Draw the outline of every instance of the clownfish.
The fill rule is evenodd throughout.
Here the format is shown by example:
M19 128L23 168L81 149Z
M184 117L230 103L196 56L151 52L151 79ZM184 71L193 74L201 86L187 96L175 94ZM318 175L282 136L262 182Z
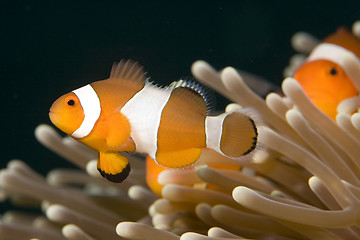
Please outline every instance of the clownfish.
M194 164L199 157L202 149L209 148L233 159L238 159L250 153L256 148L258 135L255 121L244 112L240 111L228 112L215 116L208 116L207 111L208 107L204 89L199 85L190 81L179 80L164 88L157 87L147 80L142 67L135 62L122 60L118 63L114 63L109 79L93 82L77 89L60 97L52 104L49 114L50 119L54 125L67 134L98 152L97 168L103 177L113 182L122 182L128 175L130 171L130 165L128 159L120 152L134 152L147 154L159 165L170 168L181 168Z
M356 86L355 76L353 76L353 67L350 67L345 63L344 58L350 59L357 67L360 72L360 39L344 28L341 27L333 34L324 39L320 44L315 47L305 62L295 72L293 76L300 84L311 101L321 110L335 121L337 113L337 107L340 102L348 98L354 97L359 94L359 86Z

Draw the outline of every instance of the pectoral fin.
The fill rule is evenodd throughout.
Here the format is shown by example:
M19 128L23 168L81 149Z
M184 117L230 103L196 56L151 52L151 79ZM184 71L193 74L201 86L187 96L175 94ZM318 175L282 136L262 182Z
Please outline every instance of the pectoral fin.
M99 152L98 160L97 162L97 166L98 170L103 177L112 182L120 183L121 182L125 180L129 174L130 170L130 165L127 158L115 152L103 153L105 152Z
M109 148L113 151L135 151L135 145L131 138L130 137L130 124L128 120L122 113L118 112L113 112L110 117L109 115L108 121L111 128L110 128L106 137L106 142Z
M185 150L166 152L158 152L156 155L156 159L157 163L163 166L171 168L179 168L188 166L193 164L197 161L200 156L201 152L201 149L197 148L190 148Z

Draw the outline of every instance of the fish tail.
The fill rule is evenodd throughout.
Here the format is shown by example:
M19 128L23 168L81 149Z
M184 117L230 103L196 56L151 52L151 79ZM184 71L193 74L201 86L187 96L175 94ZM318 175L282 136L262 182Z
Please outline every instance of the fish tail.
M207 116L205 122L206 130L206 147L212 149L221 154L229 158L238 159L247 155L253 151L256 147L258 142L258 134L257 127L253 118L249 116L246 112L242 111L234 111L232 112L227 112L217 116Z

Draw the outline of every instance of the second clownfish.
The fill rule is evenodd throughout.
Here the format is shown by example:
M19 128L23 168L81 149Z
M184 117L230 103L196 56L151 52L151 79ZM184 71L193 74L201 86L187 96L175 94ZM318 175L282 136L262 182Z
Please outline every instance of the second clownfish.
M247 113L240 111L229 112L216 116L207 116L207 108L206 97L201 87L195 83L181 80L176 82L165 88L160 88L147 81L141 66L131 61L121 61L113 65L109 79L94 82L64 95L55 101L51 107L49 115L52 123L64 132L93 149L99 152L97 167L102 176L113 182L121 182L128 176L130 169L128 159L120 152L133 152L146 153L160 165L171 168L180 168L194 164L199 157L202 149L209 148L231 158L238 159L250 153L256 148L258 132L254 121Z
M360 74L360 40L350 32L344 28L339 28L336 32L323 40L311 53L305 63L296 70L294 77L300 84L307 95L317 107L334 120L337 114L337 107L340 102L348 98L354 97L359 94L358 89L360 86L356 86L354 70ZM344 59L346 58L354 63L350 68Z

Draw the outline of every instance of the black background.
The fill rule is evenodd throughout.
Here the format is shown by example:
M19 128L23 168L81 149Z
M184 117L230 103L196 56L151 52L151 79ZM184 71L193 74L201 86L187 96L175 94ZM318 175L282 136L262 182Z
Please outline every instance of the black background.
M346 25L350 27L355 20L360 19L360 1L318 1L314 4L310 1L250 1L168 1L164 3L145 1L1 1L0 15L1 21L0 40L1 118L1 153L0 168L4 168L10 159L18 158L23 160L43 174L55 167L69 165L39 144L34 138L33 129L40 123L51 124L48 118L48 110L53 101L61 95L93 81L107 78L113 62L124 58L139 61L155 82L166 85L181 77L190 76L190 66L195 60L204 59L218 69L229 65L258 74L279 85L283 79L282 72L293 52L290 46L290 37L297 31L306 31L321 39L331 33L340 25ZM218 108L222 110L227 102L220 98Z

